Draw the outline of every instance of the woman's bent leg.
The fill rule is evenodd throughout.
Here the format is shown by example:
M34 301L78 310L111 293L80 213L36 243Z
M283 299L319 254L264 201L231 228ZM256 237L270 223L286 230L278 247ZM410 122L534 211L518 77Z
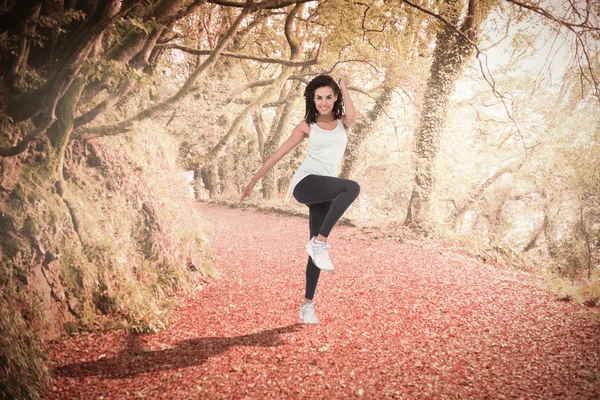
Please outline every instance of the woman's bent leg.
M323 221L319 231L312 236L322 235L328 237L333 227L358 196L360 189L359 184L354 181L340 178L314 175L309 175L297 184L294 190L293 194L297 201L310 206L319 203L331 202L331 205Z

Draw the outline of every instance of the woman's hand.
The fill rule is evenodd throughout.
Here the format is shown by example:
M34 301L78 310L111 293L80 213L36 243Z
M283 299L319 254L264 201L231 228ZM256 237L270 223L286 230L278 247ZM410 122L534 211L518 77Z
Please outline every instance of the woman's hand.
M346 76L341 76L339 79L338 84L341 90L342 89L347 89L350 84L350 79Z
M254 180L251 180L251 181L248 185L244 190L240 199L240 202L243 202L243 200L251 195L253 188L255 184Z

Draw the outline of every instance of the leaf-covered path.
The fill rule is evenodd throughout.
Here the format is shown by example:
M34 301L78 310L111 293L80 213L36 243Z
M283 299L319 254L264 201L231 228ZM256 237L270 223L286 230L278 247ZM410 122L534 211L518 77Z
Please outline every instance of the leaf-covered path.
M50 398L98 399L131 398L189 399L378 398L541 398L589 399L600 398L600 325L587 308L574 303L558 301L539 281L510 271L499 270L433 244L371 238L355 228L337 226L331 236L331 256L337 270L332 274L322 274L315 299L320 325L307 327L299 324L299 306L303 296L307 219L207 204L199 204L201 211L216 224L212 245L216 253L215 265L222 277L186 299L186 306L178 310L168 331L138 338L120 334L86 334L62 340L48 349L57 381Z

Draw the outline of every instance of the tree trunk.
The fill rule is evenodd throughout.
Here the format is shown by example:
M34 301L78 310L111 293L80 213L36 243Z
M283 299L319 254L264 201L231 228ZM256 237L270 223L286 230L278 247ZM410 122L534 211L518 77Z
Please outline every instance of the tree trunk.
M556 233L556 227L553 219L550 213L550 208L551 200L545 202L543 207L544 215L544 220L543 227L545 240L548 253L552 259L556 259L559 254L559 250L558 246L555 241Z
M415 136L414 152L415 174L412 192L405 221L406 225L414 224L418 226L423 225L433 187L434 168L446 115L449 100L454 91L456 82L473 48L465 39L447 25L443 25L438 32L436 39L436 45L433 55L433 59L425 92L420 120ZM459 29L470 38L475 37L474 32L478 23L477 6L479 0L469 0L468 12L464 21ZM463 2L458 0L448 0L441 15L453 25L457 26L463 7Z
M113 16L118 12L119 0L111 0L99 3L92 15L82 25L79 32L72 45L72 49L57 70L54 76L37 89L28 92L10 99L8 105L8 113L16 123L34 117L42 112L54 117L57 103L67 90L86 61L94 44L109 26Z
M537 245L537 242L541 235L544 231L544 223L542 223L541 227L535 230L533 235L532 237L524 248L523 253L529 252L531 250Z
M584 239L586 253L585 258L585 262L587 266L587 279L591 279L592 263L592 245L589 231L586 228L586 219L584 216L584 206L580 203L579 207L580 215L580 219L578 222L578 228Z
M210 199L213 199L217 193L218 185L219 185L218 178L218 168L216 163L204 166L201 170L202 172L201 174L204 185L207 190L208 190Z
M65 94L61 99L57 106L57 120L48 131L48 136L53 149L49 154L49 165L56 180L55 186L58 192L69 211L74 229L82 243L86 242L85 230L77 209L76 204L67 188L63 178L64 154L74 127L74 117L77 107L84 85L82 79L78 77L71 85Z
M39 8L45 0L21 0L16 2L9 10L1 14L0 15L0 33L2 33L17 28L37 12L39 12Z
M268 157L280 146L282 137L289 122L290 118L299 98L296 91L299 89L299 85L293 85L293 87L288 94L285 103L278 108L277 114L279 117L273 122L272 128L264 147L262 154L262 161L265 162ZM276 167L269 170L262 179L262 186L263 198L269 200L274 198L278 192L278 188L276 188Z
M349 179L355 166L356 162L360 155L360 150L363 143L372 132L372 128L376 121L380 118L391 99L393 92L392 88L385 86L376 103L373 107L352 129L352 133L348 138L348 143L344 155L340 175L341 178Z
M23 75L27 68L27 62L31 46L31 42L35 33L37 23L34 21L38 19L40 13L41 3L34 7L32 14L23 23L21 27L20 37L17 55L13 57L9 51L9 57L12 58L12 64L8 78L9 86L14 89L22 88L23 82Z
M57 104L56 113L57 119L47 133L52 149L49 160L49 166L54 172L59 173L63 163L64 151L70 139L74 124L74 117L83 86L82 78L77 78L71 85L65 94Z
M257 134L257 138L259 153L262 154L264 150L265 140L266 142L265 126L265 122L261 110L258 110L252 117L253 122Z

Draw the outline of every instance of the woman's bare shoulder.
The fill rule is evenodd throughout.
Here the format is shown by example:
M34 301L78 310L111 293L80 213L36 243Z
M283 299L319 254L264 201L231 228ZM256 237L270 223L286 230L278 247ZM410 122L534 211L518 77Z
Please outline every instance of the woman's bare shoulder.
M294 129L296 131L301 132L307 136L311 135L310 134L310 129L311 131L310 125L305 121L307 120L303 120L299 123L298 123Z

